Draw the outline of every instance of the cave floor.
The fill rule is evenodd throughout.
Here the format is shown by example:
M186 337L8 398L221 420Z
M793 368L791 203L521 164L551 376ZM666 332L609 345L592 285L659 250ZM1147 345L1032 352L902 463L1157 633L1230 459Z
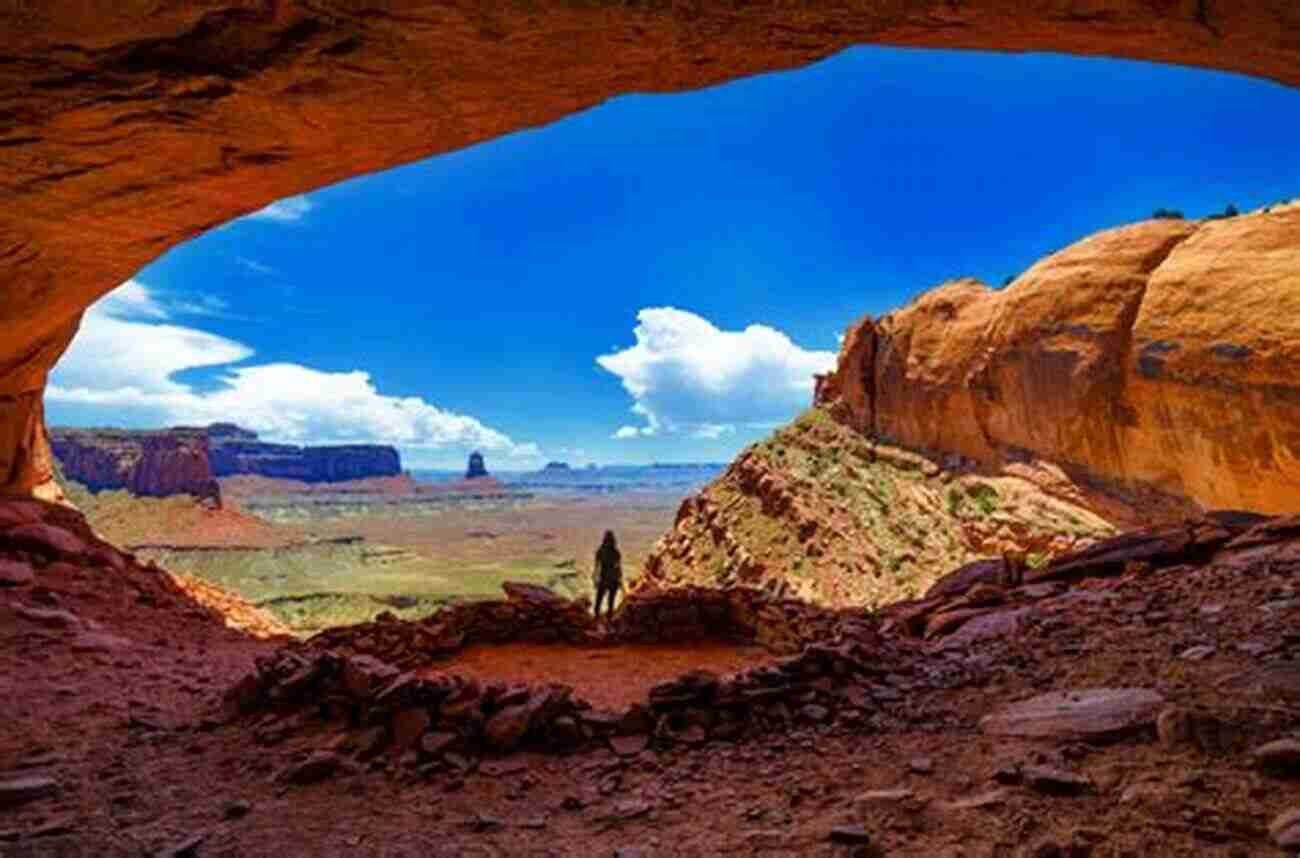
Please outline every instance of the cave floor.
M791 723L787 731L695 747L675 745L622 757L603 747L567 756L520 754L421 772L389 754L349 765L316 783L295 786L276 776L322 750L339 747L339 724L300 721L287 730L273 714L233 723L222 716L222 694L278 643L250 639L153 586L148 574L56 563L36 569L34 581L0 588L0 856L224 858L310 856L789 856L943 858L1251 856L1283 855L1267 829L1279 813L1300 806L1300 777L1262 770L1251 754L1260 744L1300 733L1300 563L1232 570L1182 568L1102 589L1070 593L1045 608L1044 619L1015 636L958 646L920 644L906 660L879 666L879 709L858 725ZM1006 705L1047 691L1134 686L1149 689L1217 724L1211 741L1163 741L1152 727L1108 741L1000 737L980 730L980 719ZM607 671L624 664L643 685L652 679L634 654L564 660L506 649L464 662L487 675Z
M632 644L589 648L560 645L512 643L501 645L473 645L456 654L453 658L426 670L424 674L455 673L482 681L527 684L559 683L573 687L575 696L603 709L622 710L634 703L644 703L652 686L675 678L689 671L701 669L723 675L775 660L773 656L761 647L702 642L689 644L668 645Z

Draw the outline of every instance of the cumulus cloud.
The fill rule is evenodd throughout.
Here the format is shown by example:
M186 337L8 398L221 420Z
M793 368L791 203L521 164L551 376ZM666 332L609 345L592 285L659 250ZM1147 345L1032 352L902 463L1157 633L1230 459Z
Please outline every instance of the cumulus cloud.
M672 307L645 308L638 313L634 346L596 358L598 366L618 376L634 403L631 410L645 420L644 426L623 425L613 436L624 440L662 433L686 433L703 438L717 438L740 427L765 427L783 422L810 403L814 374L832 369L836 358L834 352L804 350L782 332L766 325L751 325L740 331L724 331L698 315Z
M540 459L542 453L533 443L520 443L474 418L438 408L420 398L382 395L366 371L326 372L289 362L231 368L221 375L215 389L202 391L175 378L183 370L232 364L253 357L254 351L242 343L173 322L169 309L152 290L137 281L130 281L88 310L77 337L52 374L46 396L49 403L102 407L110 419L128 415L138 423L166 425L232 421L278 441L302 443L387 442L417 454L480 449L520 460Z
M298 195L279 200L245 217L249 219L267 221L278 223L290 223L300 221L315 208L316 204L305 195Z

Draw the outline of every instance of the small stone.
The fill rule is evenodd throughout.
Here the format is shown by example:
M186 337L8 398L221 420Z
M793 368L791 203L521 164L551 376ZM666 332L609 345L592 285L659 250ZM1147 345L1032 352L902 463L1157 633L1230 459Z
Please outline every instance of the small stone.
M1270 742L1254 750L1251 754L1257 765L1262 768L1283 771L1293 771L1300 770L1300 740L1287 738Z
M1025 850L1024 854L1025 858L1066 858L1067 852L1056 842L1050 839L1046 839L1031 845Z
M915 774L928 775L933 773L934 769L934 764L932 759L928 757L916 757L909 761L908 767L910 772Z
M837 826L831 829L829 836L831 842L850 845L867 844L871 842L871 834L866 829L859 826Z
M866 813L874 809L896 805L914 797L914 793L910 790L904 789L894 789L890 790L875 790L862 793L853 799L853 807L857 813Z
M499 831L504 828L504 824L499 818L479 813L467 820L466 824L469 829L476 833L487 833Z
M1214 655L1217 650L1214 646L1206 645L1192 646L1178 655L1180 659L1195 661L1199 661Z
M51 777L29 776L0 781L0 807L8 807L23 804L52 795L57 791L58 785Z
M1269 829L1277 845L1282 849L1291 850L1300 849L1300 805L1281 812L1270 824Z
M520 744L530 727L535 708L531 703L526 702L506 707L488 719L484 727L484 737L493 748L502 751L512 750Z
M946 802L941 805L944 809L955 811L973 809L978 809L999 806L1006 802L1007 792L1002 789L992 789L967 798Z
M608 740L612 750L621 757L628 757L637 755L647 748L649 739L648 735L613 736Z
M1032 788L1045 794L1064 795L1075 795L1089 790L1092 785L1087 778L1073 773L1047 766L1027 766L1020 770L1025 783Z
M642 847L630 846L628 847L619 847L614 850L614 858L647 858L647 853Z
M829 718L830 714L829 710L824 706L817 704L808 704L803 706L799 709L799 713L803 720L812 723L823 723Z
M326 779L340 772L349 773L353 768L334 752L320 751L313 754L302 762L290 765L280 771L275 778L280 783L303 785L315 783Z
M431 723L430 717L427 711L422 708L414 707L401 710L392 717L392 730L396 747L403 750L415 747L419 739L428 729Z
M198 854L199 847L207 838L207 832L202 832L190 836L170 847L163 850L158 854L158 858L195 858Z
M81 620L74 614L65 610L55 609L30 608L18 604L14 609L20 617L42 626L54 629L79 629L82 625Z
M248 801L242 800L234 800L226 804L223 810L223 815L225 819L231 820L243 818L251 811L252 805Z
M438 757L445 753L455 745L459 738L456 734L448 732L430 732L422 736L420 742L420 750L429 757Z

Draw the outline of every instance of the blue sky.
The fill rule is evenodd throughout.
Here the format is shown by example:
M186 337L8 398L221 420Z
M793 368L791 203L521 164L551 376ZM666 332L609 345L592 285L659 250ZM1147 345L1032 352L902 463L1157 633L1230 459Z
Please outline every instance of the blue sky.
M1300 94L1269 83L1224 74L1101 59L860 48L800 71L762 76L688 94L623 97L561 122L291 199L175 248L91 311L75 346L54 374L47 404L52 425L144 425L232 418L277 439L302 442L369 440L398 443L410 467L459 465L470 448L485 447L490 467L521 468L552 458L582 462L724 460L808 403L812 372L830 363L838 333L859 316L886 312L945 279L972 274L997 285L1041 256L1099 229L1142 219L1162 205L1203 216L1232 202L1244 210L1300 195Z

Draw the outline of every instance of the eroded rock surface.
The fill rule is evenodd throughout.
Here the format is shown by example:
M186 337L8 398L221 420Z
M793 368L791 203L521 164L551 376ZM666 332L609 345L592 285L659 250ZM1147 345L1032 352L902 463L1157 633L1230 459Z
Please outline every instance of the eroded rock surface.
M1300 500L1300 392L1294 381L1300 362L1300 308L1294 284L1300 276L1300 203L1232 218L1201 222L1153 220L1097 234L1041 261L1001 291L970 279L945 284L877 321L865 320L848 334L837 371L819 384L819 399L850 427L907 447L957 455L994 467L1036 457L1061 465L1070 475L1124 492L1153 492L1215 508L1294 513Z
M75 332L82 310L168 248L275 199L544 123L626 92L659 92L694 88L757 72L797 67L858 43L1104 54L1235 70L1300 86L1300 10L1291 0L1022 2L1018 0L900 3L855 0L843 5L563 4L455 8L398 0L367 7L343 0L267 3L233 0L163 5L136 0L108 3L54 0L6 5L0 12L0 186L0 331L0 488L25 492L49 482L51 473L39 406L46 375Z

